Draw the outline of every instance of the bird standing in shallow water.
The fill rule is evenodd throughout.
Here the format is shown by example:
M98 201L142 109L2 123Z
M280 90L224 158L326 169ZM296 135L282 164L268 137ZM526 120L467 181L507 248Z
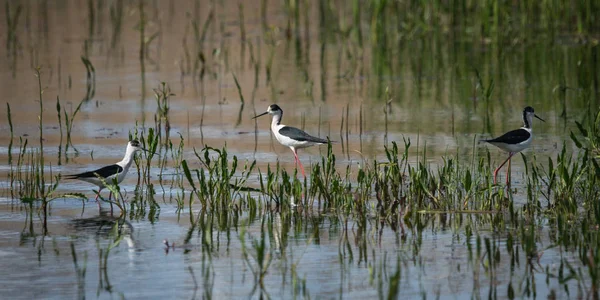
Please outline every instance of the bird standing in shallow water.
M509 185L509 180L510 160L513 155L529 147L531 144L533 136L532 131L532 125L531 127L533 116L544 122L546 122L535 114L533 107L527 106L523 112L523 118L524 126L519 129L510 131L499 137L492 139L484 140L480 140L480 142L487 142L509 153L509 157L494 171L494 184L496 184L498 171L508 162L506 184Z
M123 160L114 164L103 167L93 171L70 175L65 176L66 179L75 179L91 183L99 187L98 193L95 199L97 201L101 190L106 186L102 181L103 179L107 184L111 184L116 177L117 184L123 181L133 161L134 156L139 150L148 151L141 147L140 143L136 140L128 141L126 152ZM109 201L112 197L112 190L109 195Z
M298 157L297 152L298 149L310 147L315 145L328 144L327 140L312 136L297 128L283 125L281 123L283 112L281 108L278 105L274 104L268 107L267 111L252 118L255 119L264 115L268 114L272 115L271 129L279 143L290 148L295 156L295 163L300 166L300 169L304 177L306 177L304 169Z

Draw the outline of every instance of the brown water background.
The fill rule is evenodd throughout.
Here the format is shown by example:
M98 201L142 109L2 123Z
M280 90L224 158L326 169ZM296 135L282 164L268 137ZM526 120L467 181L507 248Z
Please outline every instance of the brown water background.
M583 43L571 35L539 31L498 40L477 34L477 27L464 31L410 29L400 32L381 49L372 40L378 38L367 21L363 26L363 47L350 33L338 32L333 24L350 24L353 6L342 1L329 2L347 18L321 23L319 2L291 1L303 7L299 23L290 25L288 6L271 0L263 10L261 1L6 1L7 9L0 11L2 21L21 9L13 34L4 21L0 37L7 47L0 47L0 86L4 117L9 103L16 138L26 138L32 147L39 146L39 94L34 68L42 68L44 151L53 172L71 174L121 160L130 131L152 127L158 106L153 91L166 81L174 94L169 104L170 134L176 144L180 133L185 142L185 157L193 158L193 148L227 146L228 152L243 161L256 159L260 170L279 161L286 170L294 167L293 154L271 137L267 117L252 121L251 117L266 110L268 104L277 103L284 111L283 123L301 128L314 135L335 140L333 151L338 158L336 168L384 157L384 146L393 141L412 140L414 154L426 151L426 160L434 166L446 155L456 155L467 162L474 154L483 155L489 150L497 163L507 155L494 147L476 144L477 140L520 127L523 108L530 104L546 123L534 121L534 145L524 153L540 160L557 155L565 142L569 149L575 149L568 138L571 128L597 107L598 64L597 39ZM8 191L8 164L0 166L0 285L4 296L12 298L70 298L78 296L93 298L177 298L206 296L208 290L216 298L258 297L252 286L251 274L240 253L239 229L213 230L217 244L205 250L199 235L190 248L165 253L162 239L180 241L190 225L163 192L159 219L147 217L126 220L132 232L108 255L110 240L99 230L82 229L74 220L99 218L95 206L68 199L53 202L48 235L39 235L38 218L32 221ZM267 278L266 290L272 298L290 298L301 295L317 298L356 298L382 295L368 277L381 266L396 266L396 256L414 258L403 266L402 295L408 297L441 295L445 298L461 298L480 293L477 286L489 286L491 281L464 260L468 242L460 228L452 228L459 216L431 216L430 229L409 238L419 240L420 255L412 256L410 248L399 246L398 235L387 228L378 238L350 237L349 248L359 252L358 241L368 243L369 252L354 259L339 255L342 223L326 214L311 216L279 246L278 237L271 237L274 248L282 247ZM74 121L72 140L77 150L62 151L56 106L57 98L68 113L84 102ZM524 200L522 159L516 155L512 165L516 202ZM247 231L258 235L262 218L294 228L294 221L273 215L250 219ZM7 121L0 123L0 161L8 161L9 126ZM327 147L315 147L299 151L305 167L319 160ZM91 185L67 181L59 187L62 192L81 192L92 198ZM73 240L80 263L87 261L87 275L78 283L70 247ZM554 281L546 284L541 272L538 279L538 296L544 297L561 285ZM292 289L289 267L305 282L308 292ZM516 272L506 266L496 279L498 287L511 281ZM88 81L82 57L89 59L95 69L93 85ZM540 263L554 269L554 258L563 254L549 250ZM137 179L132 175L121 184L125 190L133 191ZM205 268L207 250L213 255L211 268ZM234 77L238 80L244 99L243 106ZM486 218L476 215L465 217L475 221ZM486 90L493 86L490 98L485 97ZM145 19L141 35L141 10ZM109 257L103 267L102 255Z

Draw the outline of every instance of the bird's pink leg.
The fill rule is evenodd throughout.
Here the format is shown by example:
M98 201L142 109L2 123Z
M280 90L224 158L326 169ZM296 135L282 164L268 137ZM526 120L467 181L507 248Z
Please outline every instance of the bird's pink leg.
M305 172L302 164L299 159L297 155L297 153L295 149L292 149L292 150L294 154L297 165L301 166L300 167L301 172L306 179L306 177Z
M99 210L101 209L101 205L99 201L98 200L100 193L102 189L100 188L98 191L97 196L96 194L95 200L98 205Z
M510 181L509 177L510 175L511 161L510 157L509 157L507 169L506 176L506 185L508 186L510 185ZM512 155L511 156L512 158Z
M298 161L297 155L295 151L296 150L292 150L294 155L295 163L295 167L297 167Z
M300 169L304 177L306 178L305 172L302 164L299 159L298 162L298 163L300 167Z
M497 182L497 176L498 172L510 159L513 155L514 153L510 152L512 153L509 153L509 157L494 171L494 184L498 183Z

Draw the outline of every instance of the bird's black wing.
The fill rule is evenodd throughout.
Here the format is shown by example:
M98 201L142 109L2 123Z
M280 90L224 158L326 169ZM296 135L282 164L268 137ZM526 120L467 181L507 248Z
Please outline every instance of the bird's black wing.
M106 166L96 170L73 175L69 175L65 178L71 179L82 178L93 178L97 177L96 173L97 174L102 177L105 178L123 171L122 167L116 164Z
M517 129L508 132L501 136L493 139L485 140L483 141L487 142L492 143L496 143L517 144L526 141L531 135L529 131L522 129Z
M327 143L327 140L312 136L301 130L300 129L288 126L283 126L279 131L279 133L295 140L300 141L305 141L317 143L323 143L323 144Z

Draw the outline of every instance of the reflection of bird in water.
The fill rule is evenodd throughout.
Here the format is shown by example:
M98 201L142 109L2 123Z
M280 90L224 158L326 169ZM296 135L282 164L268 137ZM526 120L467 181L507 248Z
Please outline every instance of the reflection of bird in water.
M272 232L273 236L273 240L275 245L275 253L279 255L277 256L280 257L281 256L285 249L282 248L282 236L281 238L282 230L282 225L281 214L279 213L275 213L275 215L273 219L273 228Z
M127 221L123 217L119 218L111 216L105 211L101 211L100 215L94 217L75 219L70 221L70 225L79 233L83 233L89 236L93 234L97 237L118 239L121 238L127 242L129 248L135 248L135 242L131 237L134 229L131 223Z
M291 228L294 228L294 216L291 214L283 214L283 216L281 212L275 212L273 216L272 231L273 241L276 254L280 257L285 256L287 245L288 247L288 236Z
M113 290L113 286L110 282L110 274L108 264L109 259L113 261L116 259L121 263L123 262L122 255L118 254L123 252L111 252L112 249L118 247L124 239L128 247L127 254L129 268L133 268L137 260L136 255L135 242L132 238L133 228L132 224L123 217L119 218L114 217L106 212L101 210L100 215L93 217L70 220L70 224L81 238L76 241L79 247L86 249L93 247L89 242L84 242L89 238L93 240L99 257L99 265L97 266L99 271L98 282L98 292L102 289L112 294ZM119 257L112 257L114 253Z

